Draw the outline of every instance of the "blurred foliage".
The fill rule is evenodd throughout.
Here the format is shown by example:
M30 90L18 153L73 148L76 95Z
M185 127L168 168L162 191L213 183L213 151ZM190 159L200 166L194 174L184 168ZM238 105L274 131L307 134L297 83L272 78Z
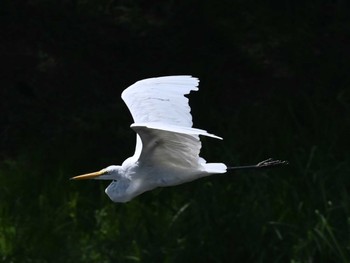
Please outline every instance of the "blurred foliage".
M2 0L0 7L0 261L5 262L283 262L297 263L350 261L350 220L349 185L350 161L348 147L350 125L349 30L349 4L345 1L211 1L163 1L155 3L147 1L80 0L70 1L42 0ZM120 97L121 90L141 78L173 74L190 74L201 78L200 92L190 95L195 124L225 138L223 142L203 138L203 156L208 160L236 164L254 163L270 156L291 161L288 168L214 176L180 186L153 190L126 204L113 204L104 193L106 182L72 182L67 179L72 176L121 162L134 152L134 134L128 127L132 120Z

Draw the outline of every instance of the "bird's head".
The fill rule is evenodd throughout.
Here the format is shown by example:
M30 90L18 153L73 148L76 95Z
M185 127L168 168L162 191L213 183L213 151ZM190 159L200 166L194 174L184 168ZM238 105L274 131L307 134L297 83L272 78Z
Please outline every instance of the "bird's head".
M121 166L111 165L113 166L108 166L108 167L96 172L89 173L77 176L71 178L71 180L83 180L88 179L107 180L117 180L120 178L122 170Z
M107 187L105 191L111 200L115 202L120 202L124 203L129 201L136 195L127 191L130 185L130 180L125 177L125 173L121 166L117 166L113 165L96 172L81 175L70 178L73 180L96 179L101 180L112 180L111 184Z

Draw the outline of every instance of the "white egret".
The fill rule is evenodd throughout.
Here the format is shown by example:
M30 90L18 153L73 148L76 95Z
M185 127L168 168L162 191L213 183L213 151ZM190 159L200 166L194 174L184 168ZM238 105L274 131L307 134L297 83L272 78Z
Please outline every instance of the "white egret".
M111 184L104 190L113 202L126 202L143 193L158 187L173 186L192 181L209 175L226 173L227 169L234 169L257 168L274 166L287 163L283 161L269 159L254 165L245 166L229 167L222 163L208 163L199 156L201 145L199 135L222 139L201 129L192 128L192 119L188 99L184 96L192 91L197 91L199 80L191 76L168 76L162 77L145 79L137 82L122 92L122 98L131 112L134 122L131 127L136 133L136 145L135 154L123 162L121 166L113 165L99 171L74 177L70 179L89 179L112 180Z

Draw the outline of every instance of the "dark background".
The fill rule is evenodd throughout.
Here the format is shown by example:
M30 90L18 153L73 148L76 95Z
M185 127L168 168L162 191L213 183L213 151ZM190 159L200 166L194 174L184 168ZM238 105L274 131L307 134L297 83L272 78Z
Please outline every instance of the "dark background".
M2 0L0 6L0 259L4 262L314 262L350 262L349 150L350 112L349 44L350 18L348 1L213 1L122 1L104 0L66 1L44 0L20 1ZM189 74L200 78L200 92L190 94L194 125L225 138L223 142L203 137L202 155L209 161L221 161L231 165L255 163L269 157L289 160L289 167L255 172L244 172L215 176L172 188L158 189L140 196L126 204L113 204L104 193L107 182L71 182L68 178L83 173L98 170L111 164L119 164L134 153L134 133L129 127L133 120L119 95L126 87L143 78L178 74Z

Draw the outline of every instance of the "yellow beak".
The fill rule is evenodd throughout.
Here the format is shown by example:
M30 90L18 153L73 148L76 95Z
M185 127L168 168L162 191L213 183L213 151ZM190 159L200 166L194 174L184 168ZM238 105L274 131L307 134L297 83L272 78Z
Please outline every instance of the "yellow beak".
M96 172L95 172L81 175L70 178L70 180L79 180L92 179L100 176L106 173L106 171L105 170L101 170Z

